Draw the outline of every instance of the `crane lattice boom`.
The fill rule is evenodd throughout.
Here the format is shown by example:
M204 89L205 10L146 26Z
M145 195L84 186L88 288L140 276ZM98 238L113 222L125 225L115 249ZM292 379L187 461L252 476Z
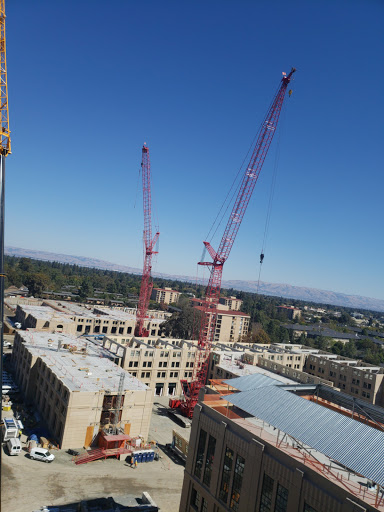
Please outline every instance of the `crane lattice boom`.
M228 258L247 208L256 183L276 130L286 91L288 85L295 70L293 67L288 75L284 74L276 94L260 128L249 163L244 170L241 184L217 252L212 247L209 242L203 242L213 261L209 262L202 262L198 264L209 266L210 270L210 275L202 308L202 313L198 344L198 349L196 353L192 381L188 383L182 379L183 389L187 389L185 396L185 401L181 403L181 409L188 417L192 417L194 408L197 401L199 392L206 382L208 371L209 356L214 338L218 306L221 288L223 265Z
M9 124L8 97L7 75L6 52L5 17L5 0L0 0L0 122L1 126L0 143L1 148L0 151L2 155L7 156L11 151L10 133Z
M151 198L151 177L149 151L148 147L144 144L142 150L142 175L143 197L144 223L144 231L143 235L144 249L144 264L140 292L135 330L135 336L144 337L148 336L148 330L144 328L144 322L146 317L153 284L151 280L152 256L157 253L154 248L159 236L158 231L152 239Z

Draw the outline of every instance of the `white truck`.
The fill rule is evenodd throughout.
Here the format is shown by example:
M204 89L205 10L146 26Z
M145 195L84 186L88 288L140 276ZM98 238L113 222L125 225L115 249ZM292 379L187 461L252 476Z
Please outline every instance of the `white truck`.
M20 431L23 427L20 421L13 418L4 418L2 428L2 442L6 442L10 439L14 438L18 438L20 434Z
M19 455L19 452L20 454L22 448L21 445L19 438L9 438L6 444L8 451L9 455L13 456L14 455Z

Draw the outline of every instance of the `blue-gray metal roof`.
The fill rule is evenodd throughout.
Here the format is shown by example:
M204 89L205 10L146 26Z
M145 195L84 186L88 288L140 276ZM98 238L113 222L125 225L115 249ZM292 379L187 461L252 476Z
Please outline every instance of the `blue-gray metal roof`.
M246 391L272 385L281 385L284 383L281 381L262 374L253 374L225 380L224 379L223 383L229 385L241 391Z
M250 414L262 420L351 469L356 472L384 487L384 432L375 429L289 392L277 386L264 386L261 393L258 389L236 393L222 398Z

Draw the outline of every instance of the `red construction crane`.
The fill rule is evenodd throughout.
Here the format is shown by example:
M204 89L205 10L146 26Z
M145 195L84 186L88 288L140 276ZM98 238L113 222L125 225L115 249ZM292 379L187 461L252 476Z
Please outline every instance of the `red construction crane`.
M141 165L142 169L143 200L144 220L144 230L143 234L144 248L144 264L140 292L135 330L135 336L142 337L148 337L149 331L144 328L144 323L147 313L148 307L153 285L151 278L152 259L152 255L157 253L154 248L160 233L157 231L152 240L151 200L151 182L150 165L149 150L144 142L142 150L142 161Z
M186 399L180 403L180 408L184 415L191 418L198 399L199 392L206 382L208 371L209 356L213 342L217 315L217 306L220 296L223 266L230 253L256 183L276 130L287 87L295 70L294 67L287 76L284 72L280 85L259 131L249 164L244 169L241 185L235 201L217 252L213 249L209 242L203 242L213 261L209 262L202 262L198 264L209 266L210 270L210 276L203 302L198 344L198 349L196 353L192 379L190 383L185 380L181 381ZM175 405L174 401L170 401L170 406Z

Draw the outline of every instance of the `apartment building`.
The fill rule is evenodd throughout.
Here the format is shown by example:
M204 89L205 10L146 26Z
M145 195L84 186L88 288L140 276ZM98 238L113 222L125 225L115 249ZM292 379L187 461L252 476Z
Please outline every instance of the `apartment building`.
M228 378L238 376L246 372L251 373L257 372L256 367L260 365L260 361L270 361L283 367L290 368L302 372L308 354L320 352L316 349L302 348L302 345L280 344L267 344L235 343L227 346L220 344L216 344L210 356L210 367L209 379Z
M314 403L319 392L316 386L289 386L264 375L255 374L223 382L224 394L202 394L194 412L179 512L269 512L371 512L384 510L384 499L381 491L384 485L384 472L382 462L384 455L384 432L354 419L352 410L332 410L329 403ZM384 412L376 411L378 421L384 422Z
M125 370L116 366L110 359L110 353L89 341L66 334L20 331L16 331L12 357L17 382L27 404L33 404L49 430L51 440L55 441L62 449L87 447L91 445L100 430L114 424L116 413L118 425L123 432L132 436L142 435L147 440L153 401L153 393L145 384ZM122 397L119 410L117 410L117 397L122 373L124 375Z
M213 340L215 343L220 342L238 342L248 333L250 324L250 315L240 311L234 310L229 310L229 306L225 305L220 305L217 310L217 314L214 338ZM194 298L190 300L192 306L201 311L203 310L202 300Z
M147 338L130 338L106 337L103 341L103 347L116 357L114 362L145 383L156 396L177 396L183 393L180 378L191 382L197 346L197 341L189 341L178 339L171 339L151 337Z
M365 362L323 352L316 354L312 354L308 356L304 370L309 374L317 376L330 381L343 392L368 402L374 404L384 407L384 368L372 365Z
M236 311L240 311L243 301L233 296L229 296L231 297L222 297L219 299L219 303L229 308L227 309L229 310Z
M34 329L49 332L65 332L71 334L83 335L87 334L122 335L128 336L133 334L136 322L136 308L115 308L87 306L68 302L50 301L46 300L39 305L16 304L16 321L21 323L23 329ZM149 311L143 326L148 329L151 336L159 336L161 331L161 325L170 313L159 311Z
M319 350L302 349L301 345L282 344L277 343L269 345L268 347L259 346L256 348L251 347L246 350L242 359L243 363L257 365L261 357L270 361L275 361L280 364L289 368L293 368L302 371L307 357L310 353L317 353Z
M151 299L157 302L158 303L170 304L171 303L177 303L181 294L181 292L179 292L170 288L164 287L166 288L153 288L151 295Z
M21 305L17 305L15 313L15 322L20 323L23 329L34 329L39 331L52 332L61 332L69 334L75 334L76 330L76 326L72 319L67 315L56 310L48 306L38 305L30 305L25 304Z
M285 315L288 319L292 320L301 318L301 310L298 308L293 307L295 306L278 306L278 311Z

